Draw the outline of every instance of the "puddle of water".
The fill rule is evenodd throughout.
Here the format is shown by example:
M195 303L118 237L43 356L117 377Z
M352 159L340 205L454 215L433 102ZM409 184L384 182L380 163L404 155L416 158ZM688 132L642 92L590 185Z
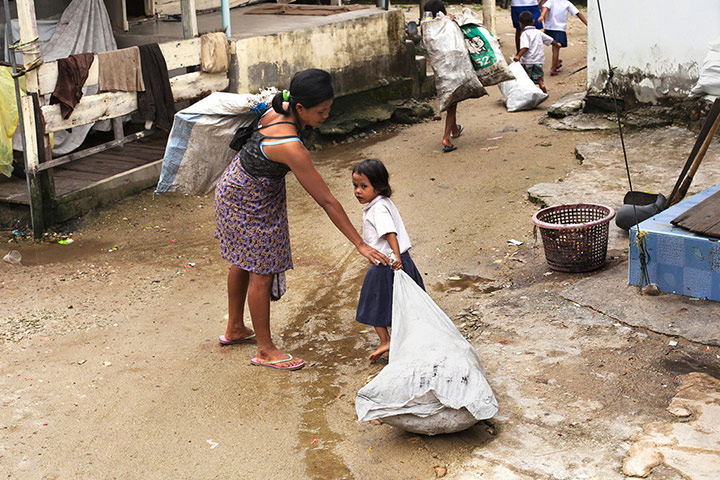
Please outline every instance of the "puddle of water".
M298 448L304 450L307 476L315 480L336 479L350 479L355 478L336 449L345 438L343 434L334 430L327 415L333 408L333 403L338 401L345 385L340 363L342 358L364 360L369 352L359 349L355 321L344 321L353 315L364 272L358 269L358 274L350 280L337 284L328 285L315 291L315 297L307 299L302 309L294 315L296 320L289 325L286 332L305 332L301 335L284 339L289 349L303 358L331 359L327 362L310 367L314 374L306 376L308 380L300 386L302 393L300 397L310 399L304 406L298 439ZM347 260L341 270L333 273L332 278L341 278L344 270L352 263ZM322 332L332 332L330 338Z
M340 172L346 172L349 179L352 168L366 158L374 158L373 150L375 145L380 142L390 139L398 135L398 132L381 132L381 133L367 137L352 143L348 144L337 145L332 147L312 154L314 163L318 166L329 166Z
M64 245L56 243L43 243L17 247L8 247L8 250L18 250L22 256L21 264L25 266L29 266L46 265L60 263L67 263L79 260L88 260L94 256L101 253L106 252L113 247L112 242L104 242L93 240L75 239L73 243Z
M442 285L441 290L451 293L458 293L470 289L477 293L490 293L501 289L503 287L493 284L494 280L478 276L465 274L455 274L448 277Z

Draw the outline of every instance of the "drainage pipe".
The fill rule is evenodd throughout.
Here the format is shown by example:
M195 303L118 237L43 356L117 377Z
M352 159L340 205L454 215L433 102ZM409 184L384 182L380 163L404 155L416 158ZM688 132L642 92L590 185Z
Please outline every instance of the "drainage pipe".
M231 28L230 15L229 0L221 0L222 16L222 27L226 33L227 37L231 39Z

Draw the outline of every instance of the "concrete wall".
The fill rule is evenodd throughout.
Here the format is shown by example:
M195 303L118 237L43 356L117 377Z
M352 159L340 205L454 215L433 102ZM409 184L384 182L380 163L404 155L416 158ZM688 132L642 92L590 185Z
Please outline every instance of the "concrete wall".
M408 76L410 71L415 68L413 63L414 55L406 48L404 40L404 19L402 10L390 10L373 15L360 17L343 22L263 36L235 40L238 67L231 84L235 92L255 92L264 87L275 86L281 89L287 87L293 74L298 71L312 67L325 69L333 74L334 84L337 96L352 93L385 84L395 78Z
M624 95L644 103L655 103L661 99L686 96L698 78L699 69L708 50L708 42L720 35L720 2L716 0L695 0L688 2L673 0L602 0L600 4L611 63L615 70L616 85L620 86ZM588 88L591 93L601 92L607 77L607 64L598 11L598 0L588 0Z

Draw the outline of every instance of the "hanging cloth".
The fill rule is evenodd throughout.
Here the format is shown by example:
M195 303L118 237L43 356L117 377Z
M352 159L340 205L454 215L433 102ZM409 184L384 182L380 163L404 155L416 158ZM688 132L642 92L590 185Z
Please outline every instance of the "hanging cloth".
M98 89L100 92L107 91L123 91L128 92L145 91L141 68L140 53L137 46L127 48L98 54Z
M72 0L65 9L50 40L42 45L42 56L45 63L68 57L73 54L90 53L98 53L117 49L116 43L105 4L103 0ZM96 123L76 126L71 129L55 132L54 136L55 142L52 151L53 155L63 155L71 152L80 146L91 129L106 131L111 129L110 120L104 120ZM22 150L22 141L17 130L13 140L13 148L18 151ZM97 85L93 84L83 88L83 95L91 95L97 93ZM16 33L14 38L20 38Z
M88 76L88 73L94 59L94 55L89 53L82 53L84 54L73 55L58 60L58 75L56 85L50 100L50 105L60 103L61 114L63 119L67 119L72 113L76 105L80 100L83 95L82 88Z
M170 85L166 61L157 43L139 46L142 75L145 87L145 92L138 92L138 110L142 118L147 121L153 121L158 128L168 132L172 126L175 110L173 95Z

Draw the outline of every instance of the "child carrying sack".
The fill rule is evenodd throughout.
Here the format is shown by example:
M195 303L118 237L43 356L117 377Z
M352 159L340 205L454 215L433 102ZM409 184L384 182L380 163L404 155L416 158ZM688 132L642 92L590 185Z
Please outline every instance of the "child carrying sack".
M522 65L518 62L513 62L508 67L515 77L515 80L506 81L498 84L504 103L508 112L514 112L534 109L549 96L534 84L525 71Z
M480 21L469 8L464 8L461 14L455 17L464 35L465 44L476 73L483 86L495 85L501 82L516 79L510 71L501 50L497 38L488 30L484 27Z
M403 270L396 270L394 274L392 318L393 333L389 353L389 364L370 382L358 391L356 398L356 412L360 421L370 421L376 419L410 432L428 435L451 433L467 429L479 421L494 416L498 409L497 401L485 377L476 352L447 316L419 286Z
M426 20L421 25L423 43L426 49L434 75L440 111L444 111L449 107L463 100L470 98L477 98L488 94L485 90L474 71L464 43L464 38L459 26L445 15L444 17Z

